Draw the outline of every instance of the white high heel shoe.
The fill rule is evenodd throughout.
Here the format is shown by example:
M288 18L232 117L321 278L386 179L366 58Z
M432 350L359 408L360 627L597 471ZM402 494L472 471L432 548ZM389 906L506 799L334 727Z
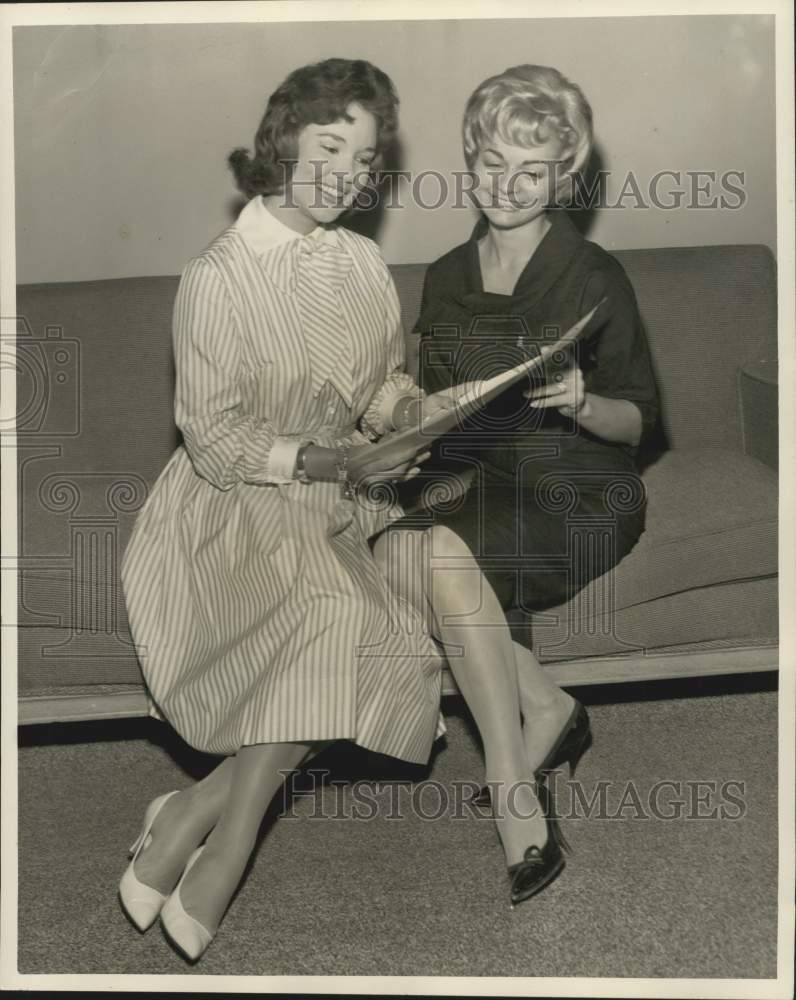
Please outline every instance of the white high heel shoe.
M168 937L181 953L191 961L196 961L203 953L213 939L215 933L210 933L203 925L188 914L182 906L180 895L180 888L188 872L204 849L204 844L196 849L189 859L185 869L176 887L163 906L161 912L161 924Z
M119 893L121 904L131 920L141 932L146 931L153 923L165 902L167 897L153 888L139 881L135 874L134 863L141 850L151 838L150 831L157 816L169 798L178 793L176 790L158 797L149 804L145 814L143 827L139 836L129 849L129 854L132 859L119 884Z

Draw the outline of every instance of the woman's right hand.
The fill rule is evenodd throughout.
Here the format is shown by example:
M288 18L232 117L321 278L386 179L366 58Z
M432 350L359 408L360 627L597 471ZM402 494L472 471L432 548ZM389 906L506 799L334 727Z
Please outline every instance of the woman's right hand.
M420 472L419 465L430 457L430 451L418 452L416 444L404 446L401 450L387 457L375 455L371 460L368 453L380 450L370 443L354 447L349 452L348 465L349 479L354 484L381 482L391 482L411 479ZM380 444L388 440L391 435L386 435L380 439Z

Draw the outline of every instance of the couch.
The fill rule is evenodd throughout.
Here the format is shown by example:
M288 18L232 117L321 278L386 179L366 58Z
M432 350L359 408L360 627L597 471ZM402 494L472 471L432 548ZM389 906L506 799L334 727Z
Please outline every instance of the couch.
M615 253L634 285L651 346L664 411L659 446L643 473L648 496L647 526L642 538L616 571L594 581L566 604L537 614L514 614L511 627L521 640L532 630L534 649L557 683L568 686L776 670L778 631L777 578L777 344L775 263L768 248L752 245L632 250ZM172 410L171 312L177 277L142 278L19 286L17 304L19 560L18 680L20 724L146 715L147 705L119 581L119 565L135 516L178 441ZM392 266L408 330L418 314L424 265ZM409 337L410 365L416 363L416 343ZM445 676L444 691L455 692L451 676Z

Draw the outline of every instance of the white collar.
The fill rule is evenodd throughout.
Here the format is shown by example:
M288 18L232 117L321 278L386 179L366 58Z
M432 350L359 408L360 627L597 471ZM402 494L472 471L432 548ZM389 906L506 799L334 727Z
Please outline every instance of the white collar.
M297 232L278 220L267 208L261 196L255 196L244 206L234 225L256 253L263 254L294 239L302 238L303 234ZM329 242L335 245L339 245L337 230L319 225L306 236L321 242Z

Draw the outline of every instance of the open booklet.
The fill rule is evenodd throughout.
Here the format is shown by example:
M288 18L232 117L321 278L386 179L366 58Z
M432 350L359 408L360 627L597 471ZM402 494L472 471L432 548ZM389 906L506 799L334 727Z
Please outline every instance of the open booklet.
M349 466L349 472L357 473L357 466L368 464L376 458L394 459L395 466L406 460L407 449L414 448L416 452L426 450L433 440L455 427L462 419L472 415L506 389L535 369L539 367L552 355L577 339L589 324L597 312L608 300L603 298L558 340L541 348L538 355L492 378L472 383L466 390L453 388L452 393L455 403L452 408L437 411L420 422L401 431L388 434L367 451L359 461L353 460Z

